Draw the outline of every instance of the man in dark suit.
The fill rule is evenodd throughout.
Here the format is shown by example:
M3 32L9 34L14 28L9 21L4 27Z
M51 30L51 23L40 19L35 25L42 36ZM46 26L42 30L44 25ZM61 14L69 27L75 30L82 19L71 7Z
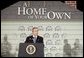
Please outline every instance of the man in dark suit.
M43 43L43 37L39 36L38 35L38 28L37 27L33 27L32 30L32 35L27 37L25 43Z

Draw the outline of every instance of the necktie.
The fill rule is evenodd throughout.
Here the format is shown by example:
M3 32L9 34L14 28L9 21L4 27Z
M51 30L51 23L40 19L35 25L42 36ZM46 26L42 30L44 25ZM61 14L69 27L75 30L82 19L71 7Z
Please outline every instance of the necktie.
M36 43L36 39L38 38L34 37L33 40L34 43Z

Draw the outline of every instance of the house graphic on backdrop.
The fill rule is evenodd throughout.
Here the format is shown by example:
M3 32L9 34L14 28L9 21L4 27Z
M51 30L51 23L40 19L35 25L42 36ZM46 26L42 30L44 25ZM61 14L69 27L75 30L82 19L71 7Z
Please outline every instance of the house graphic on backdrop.
M9 51L10 56L18 57L18 56L19 43L24 43L24 40L25 42L27 36L31 35L31 31L32 27L36 27L35 26L39 28L40 29L39 34L40 35L44 38L44 56L47 57L63 57L63 53L64 39L68 39L68 41L71 46L72 49L74 46L75 39L79 39L80 44L82 45L81 47L82 49L83 43L83 12L79 11L79 10L64 3L59 1L20 1L2 10L1 11L1 43L4 43L4 37L6 33L7 39L8 43L9 42L11 46L11 50L9 50ZM7 55L8 54L1 49L2 53L1 54L3 57ZM1 47L2 48L6 51L8 50L5 50L6 45L4 44L5 46L4 48L2 44ZM81 56L83 55L78 55Z

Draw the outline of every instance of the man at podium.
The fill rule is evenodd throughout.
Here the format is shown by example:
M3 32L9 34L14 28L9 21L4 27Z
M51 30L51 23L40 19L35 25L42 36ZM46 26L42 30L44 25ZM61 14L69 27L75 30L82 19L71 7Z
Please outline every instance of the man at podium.
M25 43L20 43L19 49L19 53L18 56L21 57L44 57L44 49L43 38L40 36L38 36L38 28L37 27L33 27L32 30L32 35L27 37ZM23 49L23 47L24 47L24 48Z
M39 36L38 33L38 28L37 27L33 27L32 30L32 35L27 37L25 43L43 43L43 37Z

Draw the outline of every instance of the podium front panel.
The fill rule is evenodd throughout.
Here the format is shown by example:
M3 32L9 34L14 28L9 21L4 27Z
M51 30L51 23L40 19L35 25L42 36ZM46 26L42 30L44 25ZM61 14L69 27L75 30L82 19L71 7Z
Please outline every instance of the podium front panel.
M44 57L44 44L42 43L20 43L19 48L18 58L19 57ZM28 54L26 50L29 45L33 45L36 49L35 53L33 54Z

